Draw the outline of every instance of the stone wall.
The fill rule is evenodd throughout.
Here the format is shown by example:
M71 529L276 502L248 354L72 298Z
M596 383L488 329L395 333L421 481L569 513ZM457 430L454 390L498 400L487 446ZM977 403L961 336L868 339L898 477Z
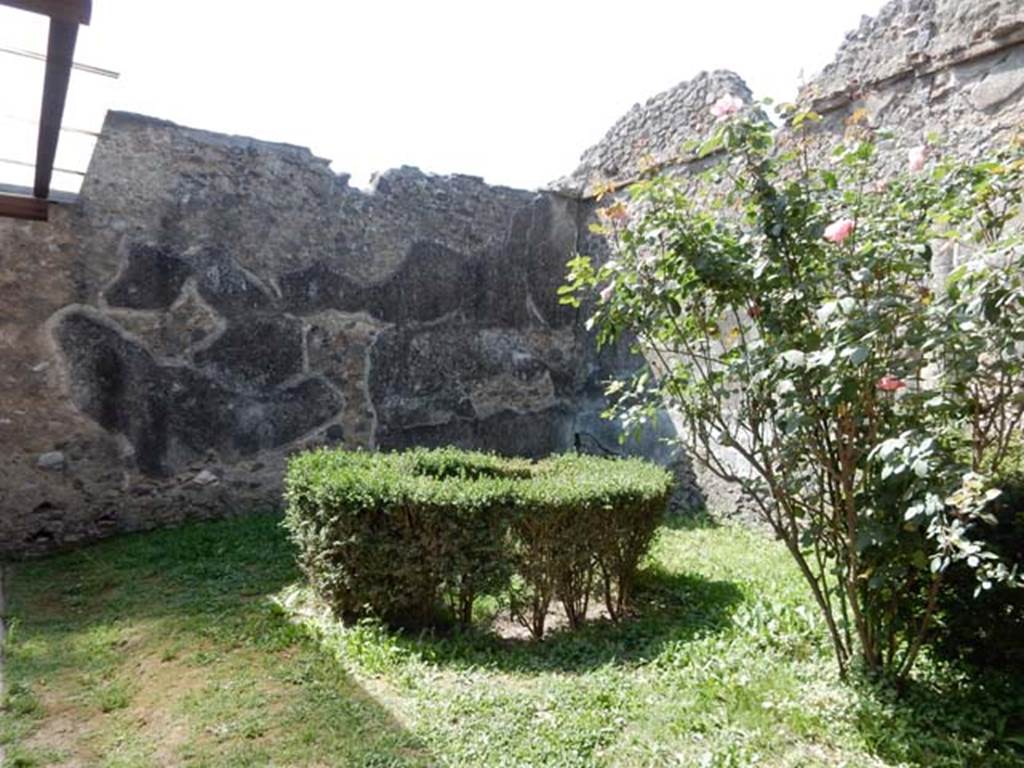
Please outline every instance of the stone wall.
M638 103L612 126L600 142L584 152L576 169L569 175L552 183L552 188L581 199L590 199L625 187L646 174L689 165L695 158L688 145L702 140L710 134L715 120L708 108L723 94L732 94L749 103L752 91L736 73L718 70L713 72L701 72L696 76L650 98L643 104Z
M639 363L627 354L597 356L572 310L559 304L556 291L579 233L580 204L567 196L493 187L469 176L435 177L407 167L379 175L369 193L351 188L306 149L208 133L133 115L113 113L108 116L77 205L55 207L50 223L0 222L0 277L5 299L0 322L0 370L5 392L0 428L0 554L38 551L107 534L279 503L282 463L293 450L322 444L381 449L448 443L534 456L572 448L580 420L595 424L602 403L599 384L614 367Z
M48 224L0 220L0 392L0 556L37 552L114 533L278 504L283 463L291 451L322 444L379 449L446 443L531 455L571 449L617 450L617 426L601 419L603 381L643 363L624 346L598 352L576 313L556 300L566 260L575 249L602 258L608 246L590 231L601 193L620 189L651 169L685 175L698 166L682 145L711 128L710 105L725 92L750 100L750 90L736 74L719 71L700 75L633 108L583 157L576 171L540 193L489 186L470 176L436 177L406 167L381 174L367 193L352 188L307 149L209 133L124 113L109 114L77 204L54 207ZM841 137L851 116L862 111L873 124L895 131L882 148L894 168L930 133L945 136L944 150L967 154L1009 137L1024 119L1024 10L1018 1L896 0L850 35L834 61L801 95L825 116L816 135L822 152ZM659 439L674 432L669 413L655 430L629 449L671 464L681 459ZM713 509L728 513L736 502L731 490L700 478ZM683 499L696 503L702 492L686 475ZM955 255L941 254L935 270L944 271Z
M825 117L817 128L820 151L825 155L843 134L850 119L860 114L874 127L892 134L879 148L884 166L893 171L906 168L908 149L936 140L930 154L969 158L1005 144L1024 130L1024 4L1017 0L893 0L874 19L865 18L857 31L849 33L834 62L804 89L800 97ZM948 246L938 251L932 268L941 280L966 253Z

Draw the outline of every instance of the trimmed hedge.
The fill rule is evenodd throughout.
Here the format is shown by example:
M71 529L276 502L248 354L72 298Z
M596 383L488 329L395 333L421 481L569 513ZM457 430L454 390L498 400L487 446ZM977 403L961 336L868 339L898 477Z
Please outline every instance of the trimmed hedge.
M584 620L592 596L599 593L613 619L622 617L628 606L638 564L648 549L669 497L672 479L666 471L638 459L611 459L589 456L559 456L536 462L447 448L378 453L318 450L293 457L286 478L286 527L299 549L299 564L316 592L344 619L372 614L392 623L417 626L432 625L452 619L468 625L476 599L483 594L506 596L514 614L537 638L543 636L545 618L554 599L561 602L572 627Z

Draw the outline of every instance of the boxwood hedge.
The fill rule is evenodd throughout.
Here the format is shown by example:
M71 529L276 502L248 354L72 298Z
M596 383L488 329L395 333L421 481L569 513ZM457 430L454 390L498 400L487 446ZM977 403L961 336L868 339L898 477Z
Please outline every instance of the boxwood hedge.
M564 455L537 462L445 448L389 453L352 452L322 449L293 457L286 476L286 526L299 551L299 564L316 592L344 619L371 614L398 625L430 625L452 619L469 624L476 599L484 594L505 596L514 614L536 637L543 636L545 620L554 599L561 603L572 627L584 620L592 596L604 599L609 617L619 619L628 608L637 567L650 544L671 492L671 476L664 470L641 460Z

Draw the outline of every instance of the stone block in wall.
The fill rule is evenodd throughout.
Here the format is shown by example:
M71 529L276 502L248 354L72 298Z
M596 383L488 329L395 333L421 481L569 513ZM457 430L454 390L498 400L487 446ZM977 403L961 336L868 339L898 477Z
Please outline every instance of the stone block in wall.
M1019 96L1024 89L1024 45L1010 51L988 69L980 80L972 89L970 95L971 103L979 110L986 111L996 109L1012 99Z

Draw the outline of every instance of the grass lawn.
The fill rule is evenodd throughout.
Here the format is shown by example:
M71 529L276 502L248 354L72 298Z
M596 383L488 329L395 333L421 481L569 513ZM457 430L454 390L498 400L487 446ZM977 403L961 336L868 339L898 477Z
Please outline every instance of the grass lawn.
M10 766L525 766L1024 766L1024 682L1000 676L974 681L926 665L905 696L838 682L820 623L783 548L751 531L694 524L663 528L643 579L638 618L618 626L599 621L578 634L557 634L541 643L503 641L485 633L449 638L394 635L371 623L341 629L316 611L293 566L291 549L275 517L257 516L117 539L70 554L12 566L7 579L8 615L12 625L6 649L7 692L0 728Z

